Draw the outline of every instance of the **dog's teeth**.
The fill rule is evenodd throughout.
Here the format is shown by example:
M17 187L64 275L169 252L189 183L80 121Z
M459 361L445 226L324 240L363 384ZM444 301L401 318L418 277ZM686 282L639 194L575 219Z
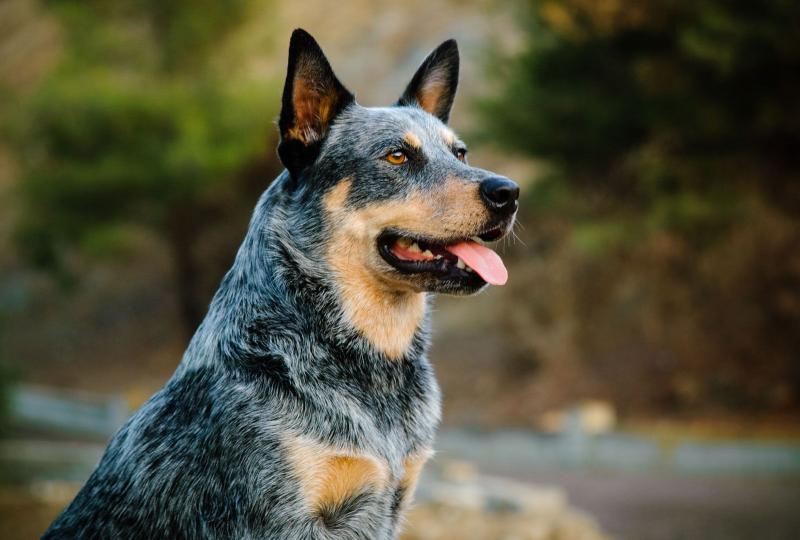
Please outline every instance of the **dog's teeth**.
M426 249L426 250L422 252L422 255L427 258L431 259L434 257L432 252L431 251Z
M408 249L412 252L419 253L421 252L421 248L419 246L416 242L413 242Z
M400 237L397 241L397 243L400 247L408 249L412 242L410 238L405 237Z
M464 269L466 268L466 264L464 262L461 258L458 258L456 265L459 269Z
M472 273L473 271L473 269L471 267L467 266L466 269L467 272Z
M435 255L434 257L436 260L441 259L444 257L441 255Z

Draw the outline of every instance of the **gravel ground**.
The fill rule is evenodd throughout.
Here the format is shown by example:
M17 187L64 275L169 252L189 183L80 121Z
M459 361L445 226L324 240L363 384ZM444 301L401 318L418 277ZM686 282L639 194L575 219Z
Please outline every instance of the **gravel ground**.
M605 531L621 540L796 540L800 535L800 477L738 477L682 476L654 473L630 473L590 471L532 471L524 472L495 470L494 473L511 475L516 479L554 486L563 490L572 504L593 516Z
M489 540L604 540L609 537L620 540L793 540L800 537L800 475L718 476L707 474L679 474L662 471L607 471L533 466L531 460L508 452L496 454L496 442L484 451L471 446L472 453L482 458L473 462L444 459L445 451L426 469L418 494L418 503L409 516L406 540L484 539ZM72 496L84 474L73 473L75 482L35 482L28 487L0 487L0 536L5 540L35 538ZM86 463L94 463L99 447L77 447L51 444L38 451L14 446L10 455L38 458L33 464L15 463L12 471L29 471L34 464L41 473L53 473L39 461L56 462L55 457L76 461L75 470L87 470ZM477 438L471 445L487 446ZM73 470L61 464L59 471ZM514 445L500 445L507 450Z
M403 540L612 540L602 532L591 517L569 505L562 490L502 478L479 475L472 465L464 462L443 467L438 463L421 482L417 501L406 516ZM25 540L38 537L80 487L79 483L52 481L41 481L26 485L0 487L0 537L4 540Z
M495 432L490 436L477 436L464 431L442 430L437 446L439 458L467 460L476 464L483 474L505 477L532 485L546 485L560 490L571 505L594 517L602 530L620 540L792 540L800 538L800 478L796 466L783 472L763 473L729 473L722 475L711 462L708 469L689 473L655 467L639 469L616 468L612 471L588 466L574 467L541 459L541 447L528 436L515 432ZM619 455L621 463L632 456Z

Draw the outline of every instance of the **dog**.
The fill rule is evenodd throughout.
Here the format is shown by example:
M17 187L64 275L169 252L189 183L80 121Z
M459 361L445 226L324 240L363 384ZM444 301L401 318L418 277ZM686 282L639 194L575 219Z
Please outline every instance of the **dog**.
M396 539L422 467L430 456L440 415L440 392L426 354L429 338L429 303L433 292L469 296L508 277L500 257L483 243L500 239L513 227L520 189L513 181L467 164L466 147L447 125L458 79L459 57L456 41L446 41L428 56L393 107L366 108L338 81L318 43L300 28L292 34L280 117L278 154L285 168L259 199L245 239L173 377L116 433L95 471L78 494L44 534L45 539Z

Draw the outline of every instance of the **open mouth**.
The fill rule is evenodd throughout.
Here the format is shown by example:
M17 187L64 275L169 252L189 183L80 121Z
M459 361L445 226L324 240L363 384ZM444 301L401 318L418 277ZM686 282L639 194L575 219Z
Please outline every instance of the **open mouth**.
M491 249L482 244L481 241L492 241L502 237L504 229L499 227L475 237L442 241L423 238L399 232L387 231L378 237L378 246L382 257L391 265L402 273L430 273L442 279L476 282L484 282L496 285L504 285L508 279L507 271L500 257Z

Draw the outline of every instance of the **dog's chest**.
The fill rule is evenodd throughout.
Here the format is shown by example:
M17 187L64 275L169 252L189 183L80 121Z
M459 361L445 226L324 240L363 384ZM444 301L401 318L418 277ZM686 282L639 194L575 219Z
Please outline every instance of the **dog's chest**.
M306 417L307 422L294 423L295 427L304 426L292 436L282 438L283 448L305 514L330 527L358 530L378 523L374 538L390 537L400 515L410 500L424 465L431 454L434 434L440 415L439 389L428 366L423 366L393 378L396 383L391 387L385 384L361 387L358 393L347 393L332 385L316 402L321 408ZM321 406L321 403L335 404L335 407Z
M348 527L348 522L367 521L374 524L383 522L385 527L391 527L411 499L423 466L431 454L430 448L419 449L406 455L399 470L391 466L387 459L365 453L347 453L304 438L297 437L285 442L285 446L294 478L298 481L298 490L305 512L329 527Z

